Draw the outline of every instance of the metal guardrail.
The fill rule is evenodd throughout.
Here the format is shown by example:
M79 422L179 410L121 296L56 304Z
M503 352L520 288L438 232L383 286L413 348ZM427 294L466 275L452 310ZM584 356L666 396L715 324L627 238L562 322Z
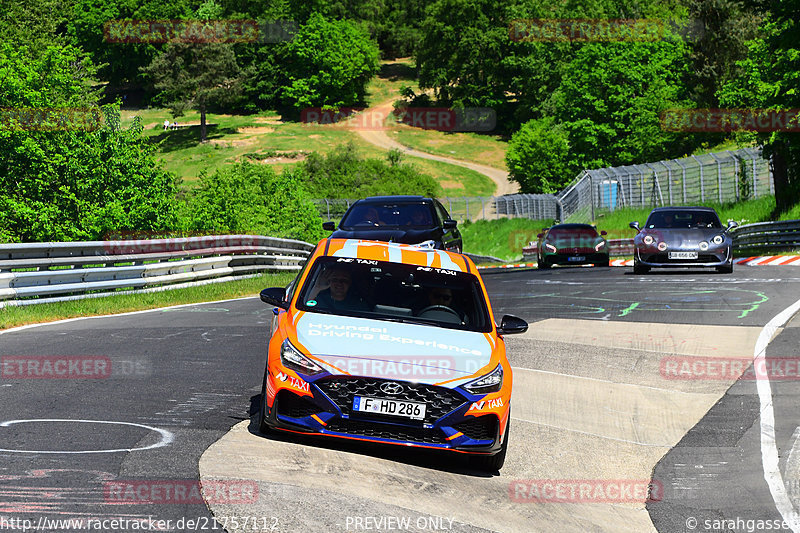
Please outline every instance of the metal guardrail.
M758 223L744 225L734 229L734 246L741 249L778 248L800 248L800 220Z
M0 301L0 306L47 302L110 294L121 289L139 289L207 281L213 278L226 278L250 275L262 271L297 270L313 248L311 244L301 241L253 235L210 235L208 236L164 239L0 244Z

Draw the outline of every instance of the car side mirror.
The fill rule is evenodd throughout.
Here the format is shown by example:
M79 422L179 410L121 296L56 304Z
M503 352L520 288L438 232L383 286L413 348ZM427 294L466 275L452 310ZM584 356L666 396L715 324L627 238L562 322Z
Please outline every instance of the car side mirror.
M322 226L324 230L329 231L334 231L336 227L335 223L332 221L325 221L327 222L323 222Z
M607 235L607 231L604 230L600 232L601 237L602 236L606 236Z
M545 233L539 233L538 235L537 233L537 238L539 239L543 238L544 234Z
M289 303L284 299L285 295L285 289L281 287L273 287L271 288L266 288L260 292L260 297L262 301L270 305L284 309L288 309Z
M730 230L738 227L740 225L735 221L729 221L727 226L727 230Z
M443 221L443 227L445 230L457 228L457 221L450 219Z
M636 230L637 232L640 231L640 227L638 221L632 221L634 222L630 222L629 227Z
M524 333L528 328L528 323L524 320L513 315L504 315L501 321L501 324L497 332L500 335Z

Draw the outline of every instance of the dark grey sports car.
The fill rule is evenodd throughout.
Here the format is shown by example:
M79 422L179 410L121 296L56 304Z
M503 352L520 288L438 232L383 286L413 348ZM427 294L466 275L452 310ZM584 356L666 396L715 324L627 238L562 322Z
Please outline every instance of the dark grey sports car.
M715 210L707 207L663 207L654 209L650 214L643 228L635 221L630 223L630 227L638 231L634 239L634 273L639 274L648 272L652 267L715 267L719 272L729 273L733 272L732 242L731 229L737 226L737 222L730 222L726 228L723 227Z
M438 200L419 196L379 196L359 200L353 203L343 217L337 229L335 223L331 221L323 223L323 228L332 232L331 238L362 239L411 244L417 244L430 240L434 241L434 247L460 253L462 249L462 238L456 222Z

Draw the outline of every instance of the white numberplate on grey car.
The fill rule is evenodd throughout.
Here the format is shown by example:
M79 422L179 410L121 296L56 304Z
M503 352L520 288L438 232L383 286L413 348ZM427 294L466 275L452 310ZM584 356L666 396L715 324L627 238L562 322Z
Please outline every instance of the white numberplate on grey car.
M695 251L675 251L673 252L669 252L668 257L670 259L697 259L699 254Z
M423 403L364 397L355 396L353 404L354 411L397 416L418 420L424 420L426 412L426 404Z

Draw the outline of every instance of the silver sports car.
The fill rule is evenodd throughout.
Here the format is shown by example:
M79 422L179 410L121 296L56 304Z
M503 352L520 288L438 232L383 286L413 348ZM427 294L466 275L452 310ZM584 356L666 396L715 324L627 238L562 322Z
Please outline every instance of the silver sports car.
M653 267L715 267L719 272L729 273L733 272L732 242L731 229L737 226L737 222L730 222L724 229L715 210L707 207L664 207L653 209L642 229L636 220L629 225L638 232L634 239L634 273L639 274L646 273Z

